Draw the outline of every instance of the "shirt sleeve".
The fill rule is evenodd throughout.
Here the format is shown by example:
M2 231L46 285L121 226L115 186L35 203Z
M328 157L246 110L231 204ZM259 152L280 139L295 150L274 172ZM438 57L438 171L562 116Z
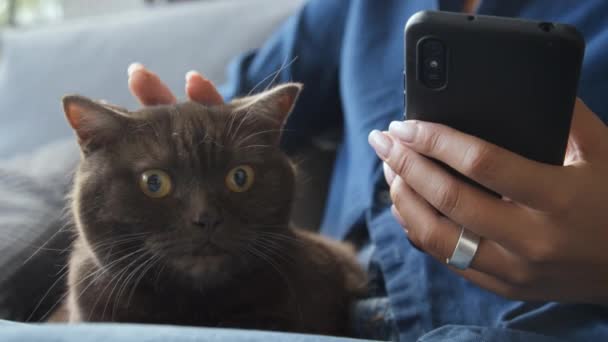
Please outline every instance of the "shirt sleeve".
M314 0L308 2L295 14L288 19L269 39L261 48L238 57L228 65L228 82L220 87L220 91L226 100L236 97L258 92L277 84L291 81L304 83L304 87L294 109L287 122L283 142L288 147L307 139L339 123L341 119L341 110L338 81L339 62L344 28L350 2L337 0Z

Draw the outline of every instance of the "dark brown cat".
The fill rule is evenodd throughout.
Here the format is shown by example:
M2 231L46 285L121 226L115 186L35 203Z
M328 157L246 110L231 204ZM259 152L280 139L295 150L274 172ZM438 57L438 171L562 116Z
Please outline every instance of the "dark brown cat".
M66 96L62 102L68 120L77 135L83 153L73 191L73 214L78 233L69 265L69 308L71 321L111 321L251 328L329 334L345 334L349 302L364 292L365 276L349 246L288 226L294 192L294 169L278 145L282 126L300 91L299 84L286 84L261 94L236 100L222 106L207 106L192 102L147 108L134 112L95 102L81 96Z

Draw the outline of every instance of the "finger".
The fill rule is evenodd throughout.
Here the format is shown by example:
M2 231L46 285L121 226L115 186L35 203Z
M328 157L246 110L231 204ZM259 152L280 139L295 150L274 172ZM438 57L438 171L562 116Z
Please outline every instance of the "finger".
M580 290L579 286L582 278L572 279L572 277L564 278L547 277L524 283L517 284L508 282L488 274L473 269L459 270L452 268L453 271L468 280L487 290L512 300L527 301L554 301L556 300L564 302L589 302L585 296L586 292Z
M199 103L209 105L219 105L223 103L223 99L211 81L206 79L199 73L195 71L191 71L186 74L186 85L185 87L188 98Z
M493 196L456 178L436 163L421 155L385 134L388 139L392 141L390 150L385 158L385 163L418 194L428 203L453 221L465 226L477 234L495 241L516 252L523 250L527 246L523 246L520 236L529 236L537 233L530 233L529 214L521 207Z
M453 253L460 235L460 227L448 219L440 215L422 198L411 189L398 175L391 186L391 197L398 215L407 225L408 238L418 247L430 254L441 262L445 262ZM493 241L486 239L481 239L476 253L470 267L497 277L511 283L520 283L528 280L530 272L528 267L522 260Z
M424 155L443 162L464 175L500 194L538 209L546 208L548 198L555 198L562 195L565 189L554 185L563 183L563 168L545 164L530 160L495 145L440 124L416 121L392 122L389 128L389 133L414 150Z
M405 221L395 206L396 205L392 205L391 208L391 212L399 224L403 227L406 232L408 234L407 225Z
M383 164L383 170L385 178L386 181L389 186L391 185L395 177L395 174L388 164L384 163Z
M401 177L396 177L391 186L390 192L393 205L402 221L408 223L408 237L416 246L440 260L444 262L451 254L458 238L458 229L449 225L445 225L440 215L423 199L417 194L405 183Z
M147 106L165 104L172 104L177 101L169 89L160 79L156 74L148 70L141 64L135 62L129 66L128 71L129 78L128 81L129 88L131 92L139 101L143 105Z
M514 285L495 277L473 269L462 270L458 270L452 267L451 270L480 287L494 293L512 300L538 300L538 295L532 293L524 287Z
M605 147L600 144L606 140L608 129L602 120L595 114L591 110L582 100L577 99L575 104L570 134L569 145L569 153L576 153L582 159L599 155L604 155Z

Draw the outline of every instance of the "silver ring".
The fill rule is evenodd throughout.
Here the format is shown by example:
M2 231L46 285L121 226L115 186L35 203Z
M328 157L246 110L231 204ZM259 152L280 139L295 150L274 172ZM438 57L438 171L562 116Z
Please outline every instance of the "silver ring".
M461 270L468 268L472 261L478 248L480 237L461 226L461 232L455 248L450 258L446 259L446 263L452 266Z

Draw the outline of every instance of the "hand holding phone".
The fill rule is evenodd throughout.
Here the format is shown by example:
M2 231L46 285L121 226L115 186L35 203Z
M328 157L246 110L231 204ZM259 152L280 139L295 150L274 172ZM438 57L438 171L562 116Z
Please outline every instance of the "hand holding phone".
M604 250L608 240L608 206L605 199L608 194L608 127L581 101L576 101L572 115L568 108L574 97L582 53L580 45L560 38L561 51L572 54L564 60L554 59L547 68L551 70L561 63L565 63L559 74L563 79L551 78L533 83L534 87L524 84L523 89L542 89L531 96L525 94L518 81L530 76L518 74L510 75L502 70L497 71L504 79L504 83L487 83L486 90L474 81L491 77L478 74L457 83L481 91L476 96L463 91L462 97L441 95L441 89L454 95L453 73L461 74L461 66L449 57L446 61L447 86L421 84L412 96L413 87L408 87L408 118L423 116L426 121L411 120L391 123L388 134L377 131L370 133L370 141L385 164L385 175L390 186L394 213L414 245L442 262L453 253L464 227L482 238L469 269L454 271L477 285L511 299L534 301L557 301L608 305L608 296L605 290L608 285L608 257ZM434 161L439 162L467 178L504 197L498 198L455 177ZM504 57L510 67L528 65L521 55L510 61ZM445 45L448 56L455 56L454 46L452 42ZM571 132L559 125L549 126L552 121L569 125L572 116ZM561 153L569 138L566 159ZM555 90L553 99L543 89ZM536 67L545 70L535 55ZM408 74L408 84L418 80ZM519 130L501 134L514 126ZM502 129L493 119L506 125ZM550 148L549 153L544 153L543 146ZM496 89L513 91L496 93ZM528 145L518 144L517 140L525 141ZM468 108L476 115L467 115Z

